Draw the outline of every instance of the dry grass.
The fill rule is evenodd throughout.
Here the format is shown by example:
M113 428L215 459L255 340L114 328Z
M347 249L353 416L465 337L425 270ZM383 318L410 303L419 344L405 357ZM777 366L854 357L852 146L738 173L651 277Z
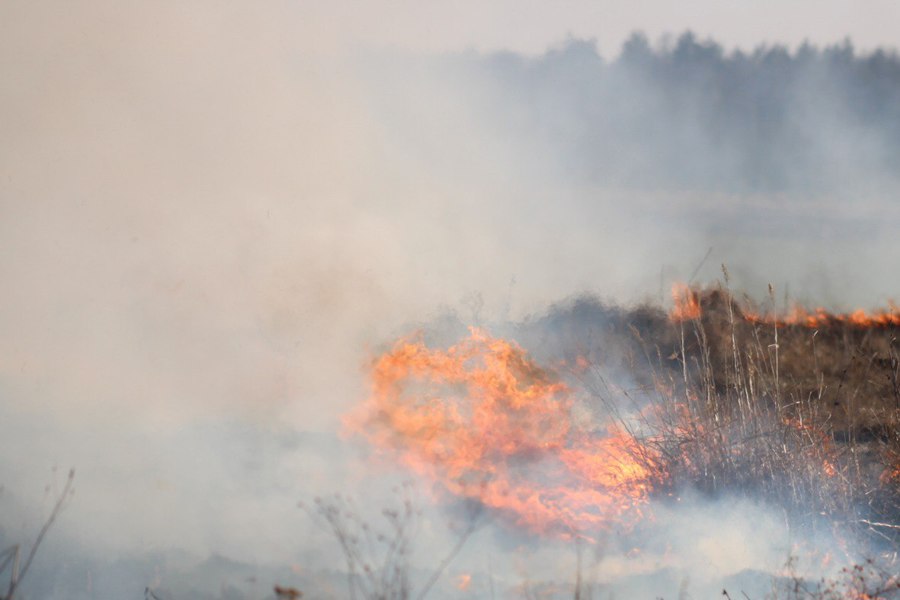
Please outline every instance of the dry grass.
M711 496L738 495L757 499L779 509L789 527L803 533L825 533L849 559L865 554L880 558L848 568L837 578L812 582L796 577L785 579L770 595L771 599L872 600L897 597L896 558L900 550L900 363L896 341L898 326L859 327L836 318L813 329L802 325L781 325L749 318L748 313L766 314L772 307L758 307L729 291L726 283L697 292L700 317L675 323L662 307L648 305L625 311L594 302L578 303L523 328L522 345L564 354L542 358L563 359L588 390L597 411L611 417L637 440L635 456L652 474L654 492L662 502L686 488ZM347 521L345 508L333 502L317 505L318 516L328 523L348 560L350 594L370 598L409 598L409 584L393 561L366 571L354 543L364 524ZM587 597L579 577L574 587L576 597ZM584 336L586 323L600 330L595 337ZM409 550L401 544L400 550L392 561L401 560ZM399 536L404 522L389 520ZM634 385L621 384L623 371ZM387 536L389 548L399 538ZM560 344L547 339L549 330Z
M581 376L606 414L611 414L647 450L634 455L654 473L654 488L661 501L686 487L713 496L729 494L755 498L781 509L789 526L797 530L825 532L850 559L863 554L876 557L845 569L835 577L810 582L797 575L777 581L768 597L774 600L883 600L900 597L897 560L900 549L900 370L896 325L861 327L836 318L813 328L802 325L788 325L748 318L747 314L766 314L770 307L758 307L728 290L727 283L695 292L701 309L699 318L674 322L663 308L648 305L628 311L595 305L604 327L597 340L614 352L587 345L580 349L594 372ZM635 389L621 389L608 374L625 370L637 384Z
M638 390L622 392L596 377L592 388L596 397L648 451L638 456L656 475L656 489L664 494L686 486L710 495L729 493L758 498L783 509L793 527L832 527L846 543L897 551L900 540L900 372L896 342L897 326L863 328L835 320L814 330L800 325L778 326L744 318L749 302L738 299L723 285L696 293L702 309L700 318L673 323L663 309L646 306L636 310L610 312L605 341L624 349L620 368L626 368L638 385ZM640 410L621 411L623 392Z
M327 498L316 497L308 510L309 514L329 531L338 543L346 564L348 598L368 600L424 600L450 564L463 548L480 523L480 507L473 507L467 516L466 525L458 534L456 543L436 566L427 579L416 588L410 580L410 564L421 514L411 498L412 485L407 483L395 491L399 497L396 506L383 509L379 523L368 519L352 498L338 494Z

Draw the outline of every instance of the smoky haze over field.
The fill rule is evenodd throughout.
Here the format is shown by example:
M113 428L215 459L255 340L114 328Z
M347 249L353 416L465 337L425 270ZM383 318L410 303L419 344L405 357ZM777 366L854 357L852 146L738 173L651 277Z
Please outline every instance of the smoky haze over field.
M119 555L141 561L175 549L203 559L214 552L244 563L284 565L315 559L330 539L308 523L295 501L335 490L355 491L370 469L355 447L338 439L339 417L366 395L365 363L397 335L440 314L456 313L466 322L505 322L544 312L550 304L586 291L624 303L662 296L672 278L688 279L709 248L714 249L696 277L709 280L728 262L736 286L762 295L769 280L792 295L837 307L879 305L898 291L891 274L897 257L900 63L892 50L854 53L851 45L731 50L693 36L629 40L619 55L601 56L592 41L555 35L551 49L539 55L391 43L391 32L360 41L340 31L344 16L282 2L245 9L240 4L87 2L78 6L9 2L0 7L0 279L4 283L0 330L0 545L31 539L51 503L54 469L77 468L76 494L53 531L41 581L59 597L75 597L85 573L54 568L72 548L100 565ZM150 584L150 571L129 567L94 583L98 597Z
M900 59L894 51L879 50L859 55L849 40L822 49L806 44L792 50L783 46L760 46L751 50L727 50L715 42L686 33L676 38L664 38L652 45L642 33L629 37L617 57L600 57L592 41L572 40L541 56L528 58L508 52L465 60L497 96L490 100L497 132L530 136L562 176L598 185L619 185L633 188L756 194L795 193L806 195L839 194L849 199L896 185L900 137Z

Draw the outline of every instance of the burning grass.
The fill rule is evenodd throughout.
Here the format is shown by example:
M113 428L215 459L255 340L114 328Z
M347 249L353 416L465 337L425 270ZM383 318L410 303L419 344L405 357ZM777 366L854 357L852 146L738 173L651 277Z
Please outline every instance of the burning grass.
M896 310L842 313L794 308L782 315L738 298L725 285L701 289L678 285L673 292L674 307L644 306L627 310L582 300L519 327L515 335L522 345L475 328L450 347L429 347L421 335L402 339L372 363L372 396L345 421L348 427L407 467L431 481L449 497L478 503L504 522L539 535L590 540L613 529L622 531L653 519L653 502L671 502L687 491L713 498L729 495L751 498L778 509L791 529L811 536L826 535L848 561L864 554L896 557L900 538L900 368L895 339L900 320ZM897 589L866 592L850 570L846 574L859 593L838 593L839 586L797 589L794 597L883 598Z
M676 340L666 340L682 373L673 378L673 369L657 368L653 377L666 376L679 401L689 435L668 435L664 438L702 445L708 451L688 453L700 458L703 469L686 470L691 485L714 492L734 486L746 493L758 493L793 512L824 515L846 527L863 529L896 545L894 525L900 517L896 480L898 449L900 445L900 393L895 342L898 328L896 315L884 318L887 312L832 314L817 308L815 320L806 317L812 313L801 308L792 309L788 317L761 313L745 302L740 304L725 288L692 291L701 313L688 321L671 314ZM657 397L657 403L667 407L674 402L671 397ZM873 518L886 524L877 530L869 523Z
M756 308L748 300L740 301L724 286L686 292L694 311L688 319L678 305L666 316L657 315L634 333L641 346L653 349L650 373L641 380L645 389L652 386L651 405L663 418L645 425L653 434L645 442L659 444L670 486L686 485L709 494L734 493L760 498L783 509L796 527L827 526L848 546L861 542L896 552L900 504L897 463L900 440L900 394L896 347L897 319L886 312L838 314L793 308L786 317ZM815 312L816 320L804 317Z
M651 474L647 461L635 460L642 452L633 438L612 422L599 431L573 419L574 400L570 388L553 373L535 364L521 347L473 328L469 337L445 351L428 349L420 339L402 340L376 361L373 370L373 393L368 404L346 422L378 446L393 449L404 464L442 484L447 491L457 497L476 500L535 533L568 536L593 532L640 516L639 506L646 501Z

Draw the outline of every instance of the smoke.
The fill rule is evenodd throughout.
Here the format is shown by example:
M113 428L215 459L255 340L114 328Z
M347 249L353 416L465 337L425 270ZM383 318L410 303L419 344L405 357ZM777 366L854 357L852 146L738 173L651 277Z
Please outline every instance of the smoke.
M422 163L454 173L466 172L475 189L465 189L469 199L491 186L493 195L473 225L489 220L512 257L525 256L536 272L555 272L548 259L564 265L569 281L559 281L553 289L589 290L623 299L659 291L653 280L689 275L710 247L714 252L698 273L699 280L716 278L720 263L728 264L740 287L754 291L773 281L778 288L833 305L869 305L894 294L875 273L887 268L898 216L892 196L897 187L895 160L900 137L894 128L899 60L892 49L858 53L849 41L825 47L762 46L732 50L689 34L652 43L639 33L628 39L618 55L601 56L593 41L572 39L534 57L510 52L446 55L427 62L393 54L369 61L379 78L370 82L382 121L391 123L407 143L414 143ZM452 141L459 132L467 136L466 151L455 153ZM855 280L847 287L833 285L834 272ZM466 130L444 117L465 114ZM506 223L516 223L515 233L503 229ZM547 254L534 255L535 244Z
M297 499L371 483L365 449L338 439L339 419L366 394L365 365L387 340L414 325L454 311L466 321L518 321L567 296L589 291L625 302L660 296L662 280L689 276L711 246L715 249L697 277L715 277L718 263L728 262L738 286L761 291L768 280L829 303L875 304L894 292L882 276L896 255L897 208L883 188L893 185L898 133L878 126L893 117L897 61L892 55L842 55L840 47L807 59L773 50L739 58L689 37L669 48L646 49L645 63L632 64L629 52L602 57L590 42L572 41L538 56L473 51L449 53L423 29L393 35L374 9L345 3L335 7L157 2L150 5L93 1L77 4L6 2L0 10L0 240L0 280L5 282L0 319L0 420L1 545L31 539L49 509L55 468L77 468L76 492L54 529L40 580L66 598L86 588L85 574L117 555L129 564L94 590L140 589L169 551L185 551L198 562L215 553L250 566L322 561L317 549L330 540L295 507ZM797 143L794 130L747 120L742 105L769 101L809 138ZM715 99L735 77L749 83L728 102ZM800 75L771 83L778 56ZM74 547L89 565L65 571L59 565ZM724 151L709 140L721 130ZM695 77L676 76L679 63ZM861 181L867 195L852 197Z
M747 195L783 193L812 196L837 196L849 201L895 186L896 151L900 138L894 124L900 59L893 52L881 50L860 56L849 41L821 49L805 44L794 52L780 45L728 52L720 45L686 33L674 41L664 40L654 49L644 35L633 34L613 61L604 61L590 42L573 40L532 60L513 54L489 56L472 64L498 91L500 103L518 108L501 116L498 125L505 131L525 131L560 176L606 186Z
M389 196L390 178L379 175L371 135L374 126L339 68L341 58L310 43L308 25L286 5L268 11L172 3L141 7L99 2L67 9L49 4L7 3L2 10L3 83L0 105L4 142L0 151L4 253L0 266L4 287L0 368L3 394L0 475L8 508L3 514L4 542L32 540L47 509L35 501L53 479L51 467L77 468L76 495L53 532L99 560L174 548L205 556L214 551L247 561L292 559L310 548L296 500L349 478L335 449L335 418L359 396L365 347L406 308L395 305L389 271L408 282L400 250L381 241L396 225L380 222L369 202Z

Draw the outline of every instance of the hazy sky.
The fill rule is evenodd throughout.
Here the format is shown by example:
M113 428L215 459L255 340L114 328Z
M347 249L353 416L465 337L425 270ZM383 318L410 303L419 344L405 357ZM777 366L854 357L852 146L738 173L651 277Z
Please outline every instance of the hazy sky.
M453 2L405 0L383 2L352 2L306 3L300 10L324 31L339 38L417 50L506 49L536 54L569 35L595 39L605 56L614 55L627 35L638 28L652 37L691 29L701 37L712 36L727 46L753 47L761 43L779 43L796 45L807 39L816 44L831 44L849 36L862 48L897 44L896 22L900 22L900 4L892 0L857 2L845 0L692 0L681 2L654 0L572 0L550 1L520 0L461 0Z

